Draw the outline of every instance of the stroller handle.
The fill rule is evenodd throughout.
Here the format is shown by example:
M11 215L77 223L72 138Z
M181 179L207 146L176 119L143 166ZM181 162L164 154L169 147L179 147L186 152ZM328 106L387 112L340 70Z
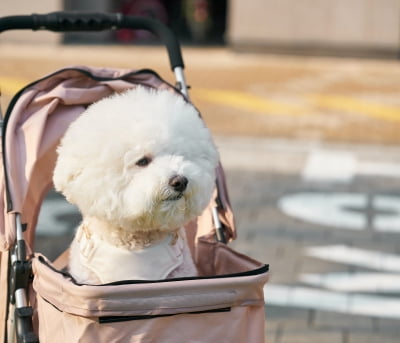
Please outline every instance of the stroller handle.
M145 30L153 33L166 45L172 70L178 67L183 68L184 64L179 43L173 32L164 24L156 20L143 17L128 16L118 13L72 12L53 12L46 14L37 14L17 16L9 16L0 18L0 33L9 30L21 29L40 30L45 30L57 32L76 31L97 31L121 29L122 28L137 30Z

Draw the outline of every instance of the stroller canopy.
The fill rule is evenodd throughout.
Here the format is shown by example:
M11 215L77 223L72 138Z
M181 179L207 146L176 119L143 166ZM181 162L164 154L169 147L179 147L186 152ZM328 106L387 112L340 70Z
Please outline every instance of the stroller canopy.
M142 70L138 71L87 67L72 67L58 71L35 82L22 89L12 100L4 119L2 143L3 153L4 174L1 190L5 196L1 199L0 207L3 207L4 215L0 217L0 250L8 250L15 241L15 224L5 213L20 213L22 217L22 223L27 223L26 241L32 248L39 209L44 196L52 186L52 173L56 158L56 148L61 138L71 122L79 116L88 105L115 92L120 92L140 84L145 86L178 92L174 87L164 81L154 72L150 70ZM227 203L226 192L220 192L219 196L223 198L221 203ZM232 229L228 234L228 239L235 235ZM223 180L219 177L219 183L224 188ZM219 169L219 176L223 172Z

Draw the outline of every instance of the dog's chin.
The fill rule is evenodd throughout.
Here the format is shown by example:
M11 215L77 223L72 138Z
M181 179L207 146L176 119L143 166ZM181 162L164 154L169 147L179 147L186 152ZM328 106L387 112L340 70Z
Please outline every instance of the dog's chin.
M183 193L176 193L178 194L173 194L165 198L163 201L167 202L172 201L176 201L181 199L184 195Z

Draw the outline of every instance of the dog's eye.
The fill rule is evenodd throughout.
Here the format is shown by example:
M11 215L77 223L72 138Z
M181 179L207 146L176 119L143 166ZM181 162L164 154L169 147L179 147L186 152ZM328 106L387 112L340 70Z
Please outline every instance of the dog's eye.
M146 156L141 158L137 161L136 160L136 165L142 167L144 167L150 164L151 160L151 158Z

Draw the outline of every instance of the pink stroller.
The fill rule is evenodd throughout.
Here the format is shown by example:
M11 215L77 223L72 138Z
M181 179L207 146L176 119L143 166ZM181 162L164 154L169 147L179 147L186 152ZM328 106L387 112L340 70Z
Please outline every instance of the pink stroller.
M52 175L58 143L69 124L80 115L89 104L111 94L141 85L181 92L186 97L188 92L183 72L183 64L179 44L167 27L153 20L113 14L73 14L60 12L46 15L16 16L0 18L0 32L12 29L43 29L55 31L90 31L120 28L149 30L161 38L167 47L171 65L177 80L176 88L163 80L152 70L125 70L82 67L64 68L28 85L15 95L9 106L3 121L1 181L0 185L2 214L0 220L0 333L2 342L217 342L264 342L264 325L265 321L263 287L268 278L268 266L232 250L226 243L237 237L222 168L218 168L214 199L200 217L186 227L194 259L200 276L156 281L125 280L103 285L77 284L65 270L67 249L55 262L35 252L34 243L39 210L46 194L52 187Z

